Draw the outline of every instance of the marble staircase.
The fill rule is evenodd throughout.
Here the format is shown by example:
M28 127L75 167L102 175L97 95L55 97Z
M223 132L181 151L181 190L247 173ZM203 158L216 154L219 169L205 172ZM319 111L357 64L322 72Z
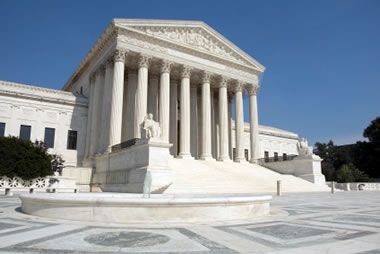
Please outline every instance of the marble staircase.
M169 165L173 173L173 184L164 192L170 194L193 194L216 193L276 193L276 181L281 179L283 192L308 192L329 191L328 186L318 186L312 183L292 175L281 174L271 170L255 164L211 161L189 160L171 159Z

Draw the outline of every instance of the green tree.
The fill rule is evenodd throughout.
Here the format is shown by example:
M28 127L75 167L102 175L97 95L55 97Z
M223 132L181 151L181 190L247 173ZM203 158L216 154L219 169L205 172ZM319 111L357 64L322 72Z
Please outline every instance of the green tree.
M379 147L380 143L380 117L378 117L371 121L371 122L369 126L364 130L363 135L364 137L368 138L369 142L379 145L376 147Z
M23 179L27 180L39 177L44 177L53 174L52 165L52 156L47 153L47 148L40 142L33 144L32 142L19 139L15 137L0 137L0 176L14 177L17 176Z
M369 181L369 177L364 173L358 169L351 163L347 164L345 164L337 171L336 176L337 181L341 183L348 182L365 182Z
M51 160L52 168L53 172L58 172L60 176L61 174L62 176L62 172L64 167L64 161L60 155L54 154L52 156L52 162Z

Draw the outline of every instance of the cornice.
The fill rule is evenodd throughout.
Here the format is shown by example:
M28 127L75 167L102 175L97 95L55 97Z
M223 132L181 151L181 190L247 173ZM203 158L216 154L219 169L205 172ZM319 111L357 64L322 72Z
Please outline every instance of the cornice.
M106 29L96 41L77 67L74 72L69 79L65 84L62 90L69 90L69 89L74 82L79 78L81 74L89 65L92 59L94 59L105 47L110 41L113 37L117 35L117 29L115 29L114 22L111 22Z
M0 95L9 96L19 98L30 99L40 101L70 105L74 106L75 105L87 107L88 103L86 98L78 97L71 93L65 91L46 88L35 86L5 81L0 81Z
M275 137L279 137L291 139L296 140L300 139L299 138L298 134L283 130L274 127L262 125L259 125L259 134L261 135L265 135ZM250 124L246 122L244 124L244 131L246 132L250 132ZM235 121L232 121L232 130L235 130Z
M69 90L70 88L91 63L92 60L108 45L112 38L116 38L124 31L133 32L164 44L180 48L184 51L186 51L196 55L206 56L206 59L227 64L226 72L234 73L236 75L244 75L244 72L252 73L258 75L264 71L265 67L263 66L254 59L212 28L202 21L190 21L156 20L117 19L113 19L111 23L97 40L93 46L82 60L62 89L65 90ZM148 26L162 26L164 25L169 27L180 26L186 27L191 26L197 27L203 29L211 34L211 35L227 44L234 52L248 61L252 62L256 65L256 69L251 66L240 64L211 53L198 51L193 48L166 40L163 38L156 38L143 32L136 30L137 29L123 27L120 23L137 25L138 24ZM156 51L161 50L159 46L157 46Z

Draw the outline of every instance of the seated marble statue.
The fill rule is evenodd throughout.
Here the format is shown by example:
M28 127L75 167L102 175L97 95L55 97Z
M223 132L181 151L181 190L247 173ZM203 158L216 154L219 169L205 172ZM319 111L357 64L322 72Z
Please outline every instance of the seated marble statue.
M143 123L142 126L142 138L149 139L159 139L161 136L161 130L158 122L155 122L153 119L153 114L149 113L145 118Z
M308 146L308 141L304 138L301 138L297 144L297 146L298 152L300 157L310 156L314 155L313 154L312 148Z

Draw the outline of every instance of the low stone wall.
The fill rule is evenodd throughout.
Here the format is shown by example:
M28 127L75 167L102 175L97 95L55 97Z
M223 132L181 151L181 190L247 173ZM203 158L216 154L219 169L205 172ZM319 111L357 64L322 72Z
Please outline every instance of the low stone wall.
M90 186L92 174L92 168L88 167L65 167L62 172L62 176L67 177L74 178L76 182L77 188L82 192L89 192L90 190Z
M378 182L352 182L348 183L335 183L335 188L338 189L346 191L380 191L380 183ZM328 186L331 187L331 183L333 182L327 182Z
M149 198L142 198L142 194L108 193L38 193L36 194L22 194L20 198L22 202L22 212L29 214L49 218L82 221L109 223L181 223L198 222L207 223L211 221L218 221L251 219L270 214L270 202L272 197L268 195L263 196L243 195L233 196L235 195L181 196L154 194Z

